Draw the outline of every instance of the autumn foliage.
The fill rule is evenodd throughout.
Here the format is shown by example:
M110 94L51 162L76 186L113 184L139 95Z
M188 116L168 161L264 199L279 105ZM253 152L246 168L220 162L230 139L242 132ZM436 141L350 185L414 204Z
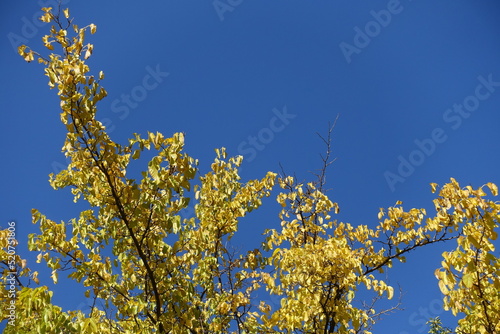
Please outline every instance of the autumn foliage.
M454 179L440 187L433 183L435 213L429 214L423 209L404 210L401 202L379 211L379 224L354 226L334 219L339 206L326 196L324 173L330 160L324 159L323 173L313 182L301 183L292 177L269 172L260 179L242 181L238 173L242 156L228 157L224 148L217 149L209 172L200 176L198 162L184 151L184 135L178 132L167 138L160 133L136 134L125 144L116 143L108 135L104 126L96 119L97 103L108 95L101 84L105 74L92 75L85 61L92 54L93 46L85 42L86 34L96 32L95 24L80 28L71 22L68 9L56 14L49 8L43 8L42 21L53 23L50 34L42 38L46 48L51 51L57 46L62 53L45 56L21 45L19 52L28 62L36 59L44 65L50 88L56 89L60 98L61 120L68 131L62 151L70 161L68 168L49 178L53 189L70 188L75 200L88 202L88 208L72 221L56 223L37 210L32 210L33 222L40 226L40 234L29 236L28 246L52 271L52 278L56 283L62 270L86 289L85 295L106 305L85 311L64 310L51 303L52 292L45 286L28 287L23 281L29 278L40 284L37 274L28 269L24 260L15 258L20 269L15 326L6 326L6 333L362 333L370 333L370 328L387 310L378 308L376 300L394 298L394 288L386 283L386 271L396 261L404 261L409 252L437 242L449 241L451 251L443 253L442 267L435 272L447 309L460 317L457 333L500 333L500 265L494 253L500 214L500 205L487 198L486 190L496 197L498 189L492 182L480 188L462 187ZM276 187L276 200L282 206L273 229L265 230L265 241L249 252L237 253L230 245L241 218L261 206L263 198L273 195ZM131 161L139 159L146 150L154 152L139 180L129 178L126 171ZM278 296L281 305L270 305L260 299L267 294ZM7 259L5 229L0 240L2 264ZM180 212L194 204L196 217L183 218ZM359 289L371 291L373 298L362 303L359 299ZM1 301L8 303L6 292L2 290ZM2 307L2 319L9 316Z

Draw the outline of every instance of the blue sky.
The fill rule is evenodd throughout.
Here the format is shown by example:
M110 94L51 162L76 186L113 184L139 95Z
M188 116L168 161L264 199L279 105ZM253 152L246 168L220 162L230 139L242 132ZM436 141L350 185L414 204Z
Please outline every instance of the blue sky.
M166 135L181 131L186 133L188 153L199 159L201 171L206 171L214 155L213 149L224 146L233 155L242 154L245 158L242 174L244 178L260 178L268 170L279 171L279 163L302 179L310 177L308 172L319 168L324 147L315 132L326 134L329 122L340 116L333 134L333 156L337 158L328 173L329 196L342 208L338 219L355 224L377 225L377 211L402 199L405 208L422 207L432 212L430 182L442 184L454 177L463 185L481 186L487 182L499 183L500 47L498 41L500 5L495 1L431 0L337 1L264 1L260 0L180 1L152 1L140 3L128 1L64 0L79 26L96 23L98 32L88 40L94 44L94 55L88 62L95 74L102 69L106 76L102 83L109 95L101 102L98 118L106 124L114 141L125 142L134 132L159 131ZM38 231L31 223L30 210L35 207L55 221L73 218L83 206L73 204L69 191L53 191L47 181L49 173L56 172L66 163L60 151L66 133L60 121L56 91L50 91L41 65L25 63L15 51L18 44L26 43L41 51L41 38L49 27L33 21L41 6L50 6L51 0L29 1L4 0L0 4L1 127L3 162L0 167L3 178L0 227L15 219L20 240L19 253L33 262L35 255L25 252L26 234ZM423 333L425 317L439 315L451 326L455 324L439 307L440 294L433 272L441 263L440 253L454 245L438 245L409 255L407 265L397 265L390 273L390 281L404 290L404 310L387 317L374 328L376 333ZM242 225L245 238L236 239L247 247L257 246L261 230L278 226L279 221L272 201L266 201L269 207L249 218L251 225ZM85 298L70 284L62 282L56 287L54 302L67 309L85 308ZM41 282L51 280L46 272Z

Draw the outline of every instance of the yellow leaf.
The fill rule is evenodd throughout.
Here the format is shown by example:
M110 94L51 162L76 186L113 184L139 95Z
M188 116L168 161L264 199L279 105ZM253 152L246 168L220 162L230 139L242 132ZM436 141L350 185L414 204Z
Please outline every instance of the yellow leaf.
M388 286L387 289L388 299L392 299L394 294L394 290L393 287Z
M498 194L498 188L495 184L490 182L491 183L487 183L487 185L490 190L494 196L497 196Z
M90 47L88 48L87 49L85 53L84 58L84 59L88 59L90 57L92 53L92 49Z
M435 276L437 280L441 279L442 275L442 273L440 269L439 268L435 270L434 273Z
M33 271L33 275L32 277L33 281L37 284L39 284L38 274L39 273L35 271L34 273Z
M136 160L137 159L141 156L140 155L141 151L139 150L135 150L132 156L132 159Z
M441 291L444 295L447 295L449 292L448 288L446 286L443 281L439 281L438 284Z
M64 10L63 9L64 16L67 18L69 18L69 8L68 8Z
M43 21L41 22L45 22L47 23L51 21L51 14L48 12L52 9L50 7L48 8L42 8L42 10L47 9L48 9L45 14L40 17L39 20Z
M473 284L473 277L472 273L466 273L468 274L464 274L463 278L462 276L462 281L466 288L471 288Z
M29 51L31 52L25 53L23 57L24 57L25 61L30 62L34 60L34 55L33 51Z
M20 45L17 50L18 50L19 55L24 56L26 47L26 45Z
M94 34L96 31L96 26L95 24L91 24L89 25L91 34Z
M51 276L51 277L53 280L54 284L57 284L58 280L58 274L56 270L53 270Z

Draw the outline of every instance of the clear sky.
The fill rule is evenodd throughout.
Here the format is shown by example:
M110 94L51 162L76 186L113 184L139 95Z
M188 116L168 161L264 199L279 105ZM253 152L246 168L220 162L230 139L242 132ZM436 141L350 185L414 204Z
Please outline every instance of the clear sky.
M315 132L327 134L328 123L340 116L333 134L333 154L337 159L328 173L329 196L341 206L339 220L375 227L379 209L403 200L405 208L418 207L433 212L429 182L445 183L453 176L463 185L480 186L490 181L500 185L499 165L500 119L500 6L497 1L433 0L308 1L284 0L149 1L140 3L131 1L63 0L80 26L95 22L98 32L88 41L94 44L94 54L89 63L94 73L103 70L108 97L101 102L98 117L107 125L113 139L124 143L134 132L159 131L166 135L181 131L187 135L186 152L199 159L201 171L206 171L214 155L213 148L226 147L230 155L244 154L243 178L261 178L267 170L279 171L279 163L300 179L311 178L308 172L319 168L324 147ZM60 150L66 133L60 121L56 91L50 91L41 64L26 64L15 50L22 42L42 51L40 39L50 27L35 21L40 7L49 6L51 1L3 0L0 4L0 75L2 178L0 226L5 227L9 220L16 220L20 242L19 253L34 262L35 255L25 251L27 234L38 231L31 223L30 210L35 207L55 221L71 219L84 206L73 204L69 191L53 191L48 183L48 174L59 170L66 163ZM441 252L455 245L439 245L410 254L406 265L398 265L388 273L392 285L402 285L404 309L387 317L375 327L374 333L423 333L426 317L441 316L450 327L455 322L440 309L441 295L432 272L440 266ZM272 201L266 201L266 207L241 226L245 236L236 240L246 247L258 247L262 230L280 226ZM86 301L75 285L63 282L62 274L53 301L66 309L86 308ZM41 282L50 285L49 273L41 273Z

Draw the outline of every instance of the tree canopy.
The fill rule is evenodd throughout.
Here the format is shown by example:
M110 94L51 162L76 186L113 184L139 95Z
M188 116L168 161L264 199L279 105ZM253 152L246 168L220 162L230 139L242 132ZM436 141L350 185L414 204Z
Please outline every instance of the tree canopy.
M75 201L85 201L89 207L69 222L55 222L36 209L32 210L33 222L40 226L40 234L29 235L28 246L52 271L52 280L57 283L60 271L70 272L68 277L86 288L85 297L104 302L105 308L93 307L89 312L66 310L51 303L52 293L20 257L9 252L9 228L1 231L0 254L4 277L13 276L16 281L15 297L8 289L0 289L2 305L14 305L15 314L2 307L1 318L10 320L4 333L369 333L374 323L390 310L378 308L378 299L392 299L395 293L384 275L395 261L405 262L408 253L434 243L448 242L451 250L443 253L442 267L435 270L445 308L459 317L458 333L500 333L500 265L494 253L500 214L500 204L488 198L486 191L497 197L499 189L492 182L477 188L461 187L455 179L444 185L431 184L431 191L436 194L433 214L417 208L405 210L401 202L379 211L376 227L339 222L333 218L340 208L325 193L325 173L330 162L330 137L326 138L327 151L320 174L312 182L302 182L291 176L269 172L260 179L242 180L238 173L243 157L228 155L224 148L217 149L209 171L201 176L197 160L185 152L183 132L165 136L160 133L134 134L127 144L119 144L110 138L104 125L96 119L97 105L107 94L101 83L104 78L103 71L93 75L85 61L92 55L93 47L85 37L96 32L94 23L81 28L74 24L67 9L57 13L45 7L42 21L54 24L42 41L49 52L58 47L61 53L42 54L22 45L18 52L28 62L36 60L43 65L51 89L56 89L60 98L61 120L68 132L62 150L70 162L66 169L49 176L53 189L70 188ZM262 199L273 195L281 206L276 227L263 231L266 240L249 252L239 253L230 246L242 218L262 205ZM139 159L146 150L154 153L138 181L127 175L131 161ZM261 297L270 293L281 299L278 307L269 306ZM195 217L184 219L180 213L192 203L195 208ZM430 330L444 331L437 321ZM371 293L371 299L359 299ZM32 279L36 287L27 284Z

